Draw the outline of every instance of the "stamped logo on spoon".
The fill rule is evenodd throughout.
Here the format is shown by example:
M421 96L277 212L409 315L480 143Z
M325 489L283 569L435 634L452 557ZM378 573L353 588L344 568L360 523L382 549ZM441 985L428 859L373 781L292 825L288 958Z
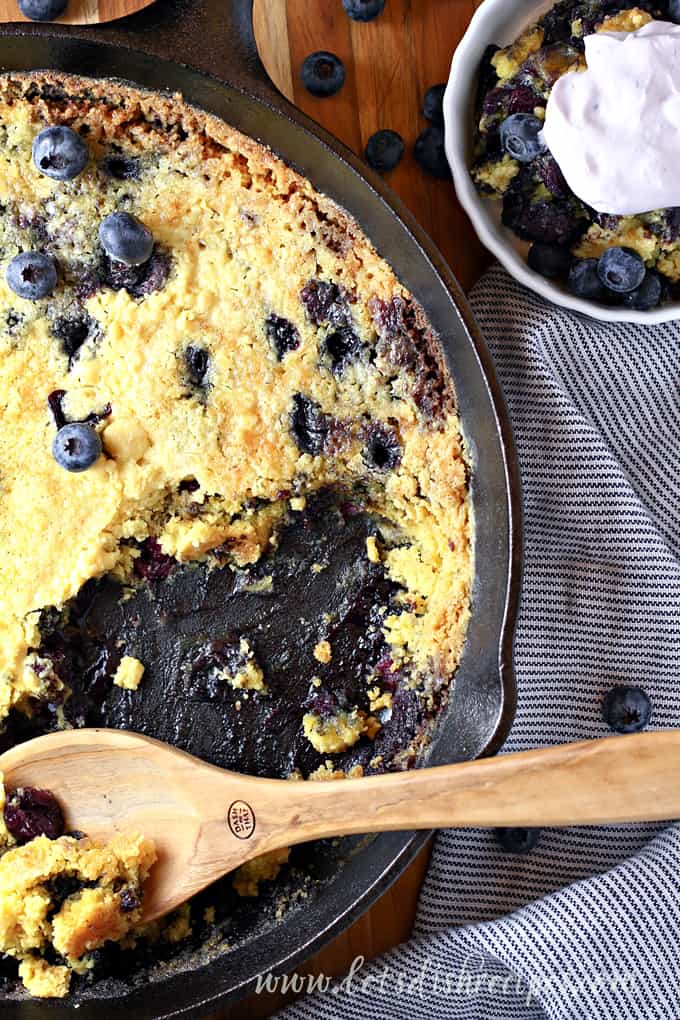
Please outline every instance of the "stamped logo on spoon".
M230 829L234 836L244 840L251 837L255 829L256 820L255 815L250 805L246 802L242 800L236 800L230 806L227 813L227 821Z

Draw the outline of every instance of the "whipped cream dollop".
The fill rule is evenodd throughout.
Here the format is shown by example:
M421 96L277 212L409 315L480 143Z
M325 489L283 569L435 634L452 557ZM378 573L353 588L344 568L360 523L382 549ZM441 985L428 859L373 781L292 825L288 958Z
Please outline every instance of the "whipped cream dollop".
M543 137L574 194L600 213L628 215L680 205L680 25L654 20L633 33L603 32L585 37L586 70L564 75L554 84L547 107Z

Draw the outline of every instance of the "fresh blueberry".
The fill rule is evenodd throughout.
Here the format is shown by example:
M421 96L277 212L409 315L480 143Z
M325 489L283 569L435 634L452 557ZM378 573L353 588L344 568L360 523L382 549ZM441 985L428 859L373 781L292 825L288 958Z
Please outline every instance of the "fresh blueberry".
M536 242L531 246L528 256L528 264L534 271L547 278L562 278L568 275L572 261L572 255L568 249L557 245L540 242Z
M446 84L437 84L430 87L425 94L423 108L423 115L434 124L443 125L444 123L443 101L446 88Z
M88 148L83 139L69 127L61 125L53 125L42 130L34 139L32 149L33 160L36 167L42 174L56 180L63 181L74 179L84 170L89 158Z
M30 787L24 787L16 790L8 796L4 811L4 820L8 831L20 845L40 836L46 836L51 839L55 839L62 835L64 830L64 820L60 806L51 792Z
M402 159L404 152L404 143L400 135L393 130L383 129L374 133L368 140L365 151L365 158L369 165L377 171L384 172L394 169Z
M511 157L522 163L528 163L544 151L546 147L541 137L543 122L533 115L524 113L514 113L503 121L500 128L501 142L504 149Z
M630 733L640 731L648 725L651 715L651 702L645 691L638 687L626 685L616 685L605 696L602 703L602 713L604 720L611 729L619 733Z
M106 217L100 225L99 236L103 249L110 258L127 266L139 266L149 261L153 251L154 241L152 233L141 221L131 214L126 212L116 212Z
M680 24L680 0L668 0L668 16L672 22Z
M534 848L538 841L540 834L540 829L535 828L513 827L508 828L500 828L496 829L496 837L500 845L503 850L510 853L521 854L527 853Z
M99 435L91 425L80 422L67 424L60 428L55 437L52 447L53 456L58 464L63 468L74 473L83 472L92 466L99 458L102 452L102 443Z
M18 255L9 263L6 273L7 284L14 293L23 298L34 301L47 296L52 293L57 284L57 271L54 259L39 252L25 252Z
M299 331L293 323L281 316L270 314L265 323L265 332L280 362L287 353L298 349L300 342Z
M206 379L210 365L210 357L209 353L205 348L191 345L186 348L185 354L185 358L189 379L192 384L200 389L206 386Z
M646 271L644 262L640 255L634 250L622 247L614 247L606 250L599 259L597 269L600 281L608 289L619 294L628 293L636 289L642 284Z
M342 0L343 8L350 18L357 21L366 22L373 20L383 12L386 0Z
M637 310L646 311L658 306L662 298L664 288L660 275L653 270L648 270L640 286L624 295L622 302L624 306Z
M68 0L19 0L19 7L23 15L30 20L46 22L51 21L60 16L64 13L68 5Z
M416 141L414 148L415 159L426 172L440 179L450 179L451 173L444 147L444 132L441 126L434 125L422 132Z
M312 95L323 98L332 96L339 92L344 84L346 75L343 63L335 54L325 51L316 51L309 55L303 62L301 70L301 79L304 86Z
M606 301L606 292L601 283L598 273L598 261L594 259L575 260L570 270L568 280L569 287L575 296L594 301Z

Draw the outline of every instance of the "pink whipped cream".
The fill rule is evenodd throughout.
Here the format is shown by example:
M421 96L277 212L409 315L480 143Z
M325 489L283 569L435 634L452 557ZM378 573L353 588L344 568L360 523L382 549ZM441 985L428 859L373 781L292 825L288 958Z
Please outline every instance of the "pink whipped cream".
M564 74L553 87L547 107L543 137L572 190L583 201L600 213L630 215L680 205L680 25L655 20L633 33L596 33L585 38L586 71Z

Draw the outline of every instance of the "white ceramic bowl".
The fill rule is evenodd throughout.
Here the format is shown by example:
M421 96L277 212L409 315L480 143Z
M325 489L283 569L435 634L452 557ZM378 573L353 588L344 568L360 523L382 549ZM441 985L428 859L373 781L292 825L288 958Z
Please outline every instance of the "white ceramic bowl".
M552 302L594 318L612 322L660 323L680 318L680 302L669 303L659 308L644 312L616 307L604 307L576 297L560 284L547 279L531 270L526 261L529 245L519 239L501 223L501 202L480 198L470 175L475 127L473 112L479 66L486 47L493 43L504 46L514 41L523 30L539 18L554 5L553 0L485 0L476 12L454 55L444 103L446 153L450 164L458 198L469 217L481 241L517 280Z

